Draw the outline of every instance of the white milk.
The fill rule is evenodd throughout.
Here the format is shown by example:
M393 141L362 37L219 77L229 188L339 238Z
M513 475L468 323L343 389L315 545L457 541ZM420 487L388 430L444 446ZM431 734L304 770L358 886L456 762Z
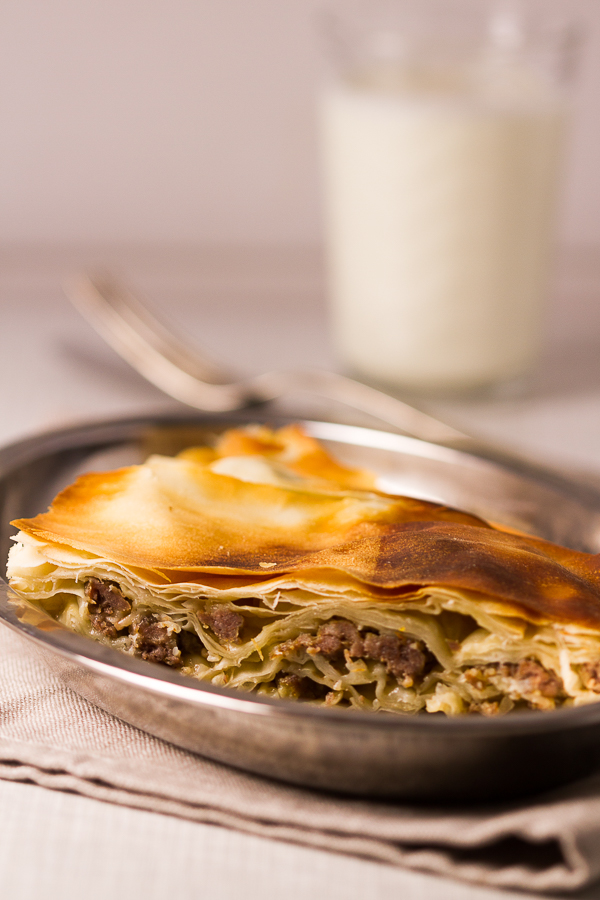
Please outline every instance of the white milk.
M546 287L563 119L563 105L557 90L515 70L486 80L485 73L467 83L459 83L459 71L448 71L436 79L436 73L395 73L393 78L364 78L330 87L323 102L326 208L334 332L339 353L346 366L362 375L392 385L420 390L459 390L511 379L526 370L537 353L540 337L540 313Z

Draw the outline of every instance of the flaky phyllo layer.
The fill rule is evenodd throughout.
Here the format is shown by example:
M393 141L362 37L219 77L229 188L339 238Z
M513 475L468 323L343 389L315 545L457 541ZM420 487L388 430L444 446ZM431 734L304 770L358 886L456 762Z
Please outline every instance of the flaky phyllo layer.
M549 709L600 700L600 561L594 556L565 549L536 538L506 533L472 515L423 501L380 493L371 474L348 469L334 462L319 445L294 426L276 432L258 427L229 431L211 448L193 448L174 458L153 456L142 466L84 476L58 496L47 513L14 523L21 529L8 560L12 588L71 629L131 654L175 668L185 674L217 684L322 705L408 713L427 712L498 714L517 708Z

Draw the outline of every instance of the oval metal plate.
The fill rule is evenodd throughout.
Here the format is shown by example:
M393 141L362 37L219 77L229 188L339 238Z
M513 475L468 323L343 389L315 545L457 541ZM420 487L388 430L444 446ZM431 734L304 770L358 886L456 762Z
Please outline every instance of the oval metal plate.
M520 713L494 719L480 717L448 718L441 715L400 716L318 708L219 688L191 680L165 667L135 659L73 633L18 599L3 580L0 586L0 619L27 639L49 668L80 695L129 723L191 751L269 777L316 788L354 794L442 802L514 797L554 786L590 772L600 764L600 704L546 713ZM386 432L325 422L304 422L305 427L343 461L377 471L383 489L433 499L589 552L600 552L600 492L518 460L479 456ZM202 443L227 427L260 419L279 426L286 418L251 415L192 415L107 421L51 432L9 446L0 451L0 552L5 560L12 532L9 520L43 511L58 491L84 472L140 462L152 452L174 453L185 446Z

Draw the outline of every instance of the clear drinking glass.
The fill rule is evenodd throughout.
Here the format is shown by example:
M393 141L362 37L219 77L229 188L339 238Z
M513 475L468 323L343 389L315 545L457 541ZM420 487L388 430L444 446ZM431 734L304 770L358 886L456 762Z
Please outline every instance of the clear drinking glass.
M515 379L531 366L539 352L544 301L547 294L568 108L566 86L574 52L575 33L571 24L553 21L542 1L496 2L477 0L347 0L329 6L328 29L337 70L322 92L321 113L327 248L334 338L343 366L361 377L399 389L430 393L480 388Z

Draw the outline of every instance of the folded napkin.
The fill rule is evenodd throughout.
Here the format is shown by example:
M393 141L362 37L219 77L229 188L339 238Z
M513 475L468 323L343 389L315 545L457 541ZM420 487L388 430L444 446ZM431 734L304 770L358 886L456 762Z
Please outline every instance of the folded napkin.
M600 775L529 801L456 810L343 798L275 783L207 760L148 735L107 714L73 693L45 668L24 639L1 626L0 635L0 777L78 793L96 799L238 829L246 832L490 885L540 891L576 890L600 876Z

